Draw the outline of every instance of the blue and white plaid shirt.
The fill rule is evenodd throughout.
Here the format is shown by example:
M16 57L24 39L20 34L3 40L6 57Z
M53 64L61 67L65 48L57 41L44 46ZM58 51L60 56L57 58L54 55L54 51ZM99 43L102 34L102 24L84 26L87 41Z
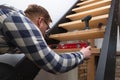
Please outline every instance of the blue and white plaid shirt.
M15 9L10 7L10 8L6 6L6 7L2 5L0 7L0 45L3 45L0 48L2 50L3 50L3 53L5 53L5 51L12 51L13 49L13 53L16 49L18 49L25 54L28 58L34 62L41 68L49 72L56 74L66 72L76 67L83 62L83 56L81 52L73 52L68 54L68 53L58 55L52 50L48 47L40 31L35 24L30 21L24 14L25 13L21 13L21 11ZM1 52L0 50L1 54L2 52L2 51Z

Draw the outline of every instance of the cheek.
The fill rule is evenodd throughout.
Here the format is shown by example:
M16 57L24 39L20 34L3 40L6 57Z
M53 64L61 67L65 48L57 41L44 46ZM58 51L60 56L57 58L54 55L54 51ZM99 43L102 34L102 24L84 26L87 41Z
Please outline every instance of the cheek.
M44 29L45 33L47 31L47 27L45 25Z
M48 30L46 29L48 28L44 27L40 29L42 30L41 31L44 33Z
M41 27L37 27L42 31L44 30L44 26L39 26Z
M41 25L39 28L42 32L46 32L47 28L45 25Z

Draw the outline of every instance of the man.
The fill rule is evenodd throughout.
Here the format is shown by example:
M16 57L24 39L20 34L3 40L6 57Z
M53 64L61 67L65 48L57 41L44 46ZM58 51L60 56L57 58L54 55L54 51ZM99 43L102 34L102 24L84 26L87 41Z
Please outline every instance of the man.
M55 74L67 72L76 67L83 62L84 59L86 59L90 58L91 53L90 46L83 48L79 51L78 52L74 52L62 54L59 55L49 48L45 41L43 36L45 36L45 32L49 29L49 25L52 21L47 10L44 8L38 5L34 4L30 5L27 8L24 13L21 11L15 9L15 8L4 5L1 5L0 8L0 42L3 46L4 45L1 49L2 49L0 52L3 53L9 52L10 53L22 52L23 53L31 60L41 69L43 69L48 72Z

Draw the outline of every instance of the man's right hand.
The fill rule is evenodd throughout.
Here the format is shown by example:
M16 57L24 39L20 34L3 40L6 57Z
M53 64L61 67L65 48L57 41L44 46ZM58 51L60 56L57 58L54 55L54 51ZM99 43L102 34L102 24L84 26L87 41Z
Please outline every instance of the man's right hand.
M85 48L86 47L84 47L79 51L83 53L84 59L89 59L91 55L91 46L89 46Z

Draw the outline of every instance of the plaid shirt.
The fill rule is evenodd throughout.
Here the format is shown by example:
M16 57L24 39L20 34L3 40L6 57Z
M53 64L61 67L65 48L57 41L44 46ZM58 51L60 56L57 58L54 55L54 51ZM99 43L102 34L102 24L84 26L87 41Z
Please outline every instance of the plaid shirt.
M55 74L62 73L66 72L76 67L83 62L83 56L81 52L72 52L68 54L68 53L61 54L59 55L49 48L46 43L40 31L35 24L30 21L22 12L17 10L13 8L7 8L3 6L2 9L0 6L0 39L1 37L0 44L6 45L5 46L7 51L9 48L9 52L11 49L11 51L17 48L18 49L24 53L28 58L34 62L41 68L47 71ZM5 48L4 51L5 53ZM2 46L1 47L2 49Z

